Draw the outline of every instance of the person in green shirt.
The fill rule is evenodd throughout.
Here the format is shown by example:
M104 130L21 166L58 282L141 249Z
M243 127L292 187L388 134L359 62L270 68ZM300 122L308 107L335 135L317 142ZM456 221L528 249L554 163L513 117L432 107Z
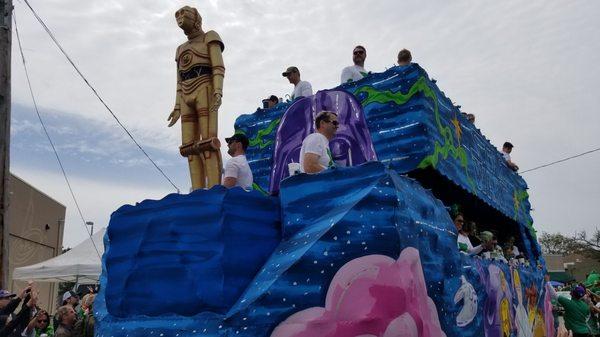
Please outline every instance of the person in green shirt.
M588 303L591 313L590 323L589 323L591 330L593 336L600 336L600 322L599 318L600 310L600 296L596 295L593 291L591 291L588 287L587 292Z
M583 299L587 292L583 286L577 285L571 291L571 300L564 296L558 296L552 286L548 287L551 298L556 299L559 304L565 308L564 317L565 325L567 329L573 331L573 337L592 337L592 332L589 325L590 313L590 308L588 303ZM549 276L546 274L546 281L549 282Z

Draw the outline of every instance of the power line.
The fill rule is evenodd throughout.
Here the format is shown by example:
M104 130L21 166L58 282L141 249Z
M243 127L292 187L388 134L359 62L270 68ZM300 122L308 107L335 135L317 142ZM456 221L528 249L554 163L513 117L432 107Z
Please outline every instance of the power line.
M15 30L21 57L27 81L30 93L37 116L42 126L44 132L51 146L69 190L84 227L93 244L95 250L100 260L102 259L101 255L92 237L91 232L87 229L86 221L83 215L80 207L71 185L61 160L58 154L54 144L50 136L39 111L31 83L22 46L17 23L16 19L16 15L13 11L13 19L15 26Z
M56 45L88 87L91 89L93 93L103 105L129 137L153 165L172 186L180 193L179 189L173 182L157 164L148 154L140 144L136 140L130 132L118 118L98 93L96 89L91 85L87 79L75 64L71 58L63 48L50 29L32 7L28 0L24 0L25 3L30 9L37 20L42 26Z
M518 173L522 174L536 170L553 165L559 163L563 162L592 153L598 151L600 151L600 146L599 148L593 149L579 154L562 159L549 163L539 166L523 171Z

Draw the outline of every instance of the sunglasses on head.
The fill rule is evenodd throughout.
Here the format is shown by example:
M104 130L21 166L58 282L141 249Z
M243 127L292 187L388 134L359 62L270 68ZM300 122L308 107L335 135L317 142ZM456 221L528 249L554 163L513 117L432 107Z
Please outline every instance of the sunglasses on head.
M338 126L339 124L339 122L335 120L333 121L327 120L324 122L330 123L335 126Z

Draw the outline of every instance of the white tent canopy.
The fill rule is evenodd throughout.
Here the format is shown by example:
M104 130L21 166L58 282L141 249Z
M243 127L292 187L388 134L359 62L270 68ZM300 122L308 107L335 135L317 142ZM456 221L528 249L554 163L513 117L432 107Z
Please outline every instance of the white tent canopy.
M97 283L101 272L101 257L104 252L103 238L106 229L103 228L92 236L73 248L67 252L42 262L32 265L14 269L12 278L16 280L33 280L45 282L62 282ZM92 239L98 251L98 253L95 248Z

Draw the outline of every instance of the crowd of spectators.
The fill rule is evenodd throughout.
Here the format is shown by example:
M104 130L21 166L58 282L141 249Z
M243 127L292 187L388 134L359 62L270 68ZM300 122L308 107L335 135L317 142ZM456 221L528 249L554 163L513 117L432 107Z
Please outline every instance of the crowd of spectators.
M95 320L93 313L93 306L95 295L92 289L81 300L75 292L67 291L62 295L62 304L56 310L55 315L51 317L49 313L38 306L39 293L34 284L30 283L29 285L16 294L10 292L6 290L0 290L0 337L93 337Z

